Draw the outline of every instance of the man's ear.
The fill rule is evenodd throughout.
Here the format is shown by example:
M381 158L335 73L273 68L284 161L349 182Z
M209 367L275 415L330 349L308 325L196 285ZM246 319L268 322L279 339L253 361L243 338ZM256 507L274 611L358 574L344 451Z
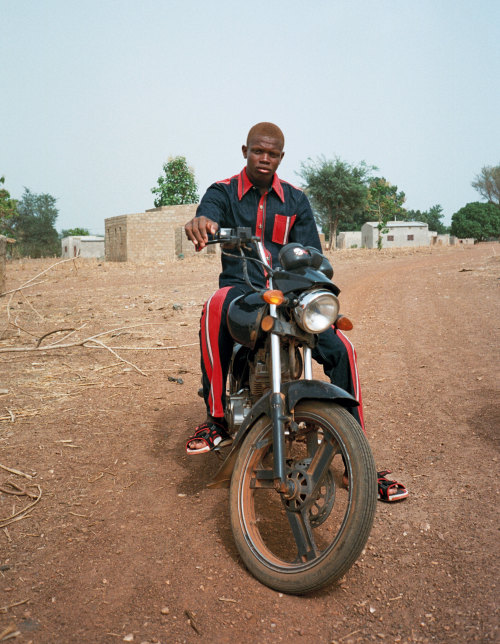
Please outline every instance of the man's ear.
M246 160L247 158L248 147L246 145L242 145L242 150L243 156Z

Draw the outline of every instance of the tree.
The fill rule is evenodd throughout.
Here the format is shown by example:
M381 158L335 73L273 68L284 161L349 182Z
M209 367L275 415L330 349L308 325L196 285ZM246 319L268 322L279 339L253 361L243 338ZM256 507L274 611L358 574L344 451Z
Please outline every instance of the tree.
M0 180L0 234L9 237L13 236L13 226L15 218L17 214L16 205L16 200L11 198L9 192L2 186L5 182L5 177L1 175Z
M199 200L196 181L194 175L194 171L188 167L186 159L184 156L169 157L169 161L163 164L164 175L160 175L157 180L158 186L151 189L151 193L158 195L154 201L155 207L170 205L190 204L197 203Z
M429 230L437 232L439 234L445 234L449 229L443 224L441 220L444 216L441 205L437 204L428 209L430 211L410 210L406 211L406 219L410 221L420 221L428 224Z
M59 237L54 225L58 215L55 198L49 194L36 194L25 188L24 194L17 205L17 215L14 225L14 235L18 243L16 250L22 255L28 255L34 258L59 254L60 250Z
M383 177L371 179L368 189L368 204L367 208L370 213L375 216L378 222L378 229L379 233L377 243L378 250L382 249L382 235L389 231L386 227L389 220L399 217L405 219L405 212L403 205L405 199L405 195L403 191L398 192L397 186L391 184Z
M322 228L328 240L331 248L335 248L337 231L340 221L352 221L359 212L363 210L366 201L367 193L366 182L372 169L363 162L356 166L336 158L332 161L321 157L314 161L310 159L305 163L301 163L301 169L299 173L305 183L305 190L311 202L316 220Z
M480 194L484 198L489 202L500 206L500 165L495 166L485 166L481 169L481 173L475 177L475 179L471 184Z
M451 234L460 238L473 238L479 241L485 240L489 238L498 238L500 235L500 208L492 203L471 202L452 215Z
M90 235L90 232L85 228L75 227L77 228L67 229L63 229L60 234L61 238L67 237L70 236L86 236Z

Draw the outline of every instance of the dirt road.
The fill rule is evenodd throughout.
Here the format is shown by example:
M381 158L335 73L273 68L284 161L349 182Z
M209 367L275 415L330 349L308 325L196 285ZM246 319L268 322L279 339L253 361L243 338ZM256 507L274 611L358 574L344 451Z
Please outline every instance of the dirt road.
M40 643L183 642L395 642L498 642L498 594L499 402L498 380L500 243L414 251L345 251L332 255L343 310L356 322L350 336L358 350L367 428L378 469L388 469L409 488L410 498L398 504L380 504L366 551L341 582L307 597L284 596L260 585L241 565L229 528L227 491L204 488L219 465L215 455L189 457L184 454L185 437L204 415L203 402L195 395L199 384L198 322L202 304L217 285L217 259L203 256L174 264L131 265L80 260L61 263L34 280L36 284L0 299L0 499L0 637L15 634L11 641ZM9 263L7 290L20 286L54 263L45 259ZM101 345L45 349L51 343L70 344L112 329L118 330L95 339L114 349L114 354ZM43 338L37 351L4 352L7 348L33 349L40 337L58 329L67 329Z

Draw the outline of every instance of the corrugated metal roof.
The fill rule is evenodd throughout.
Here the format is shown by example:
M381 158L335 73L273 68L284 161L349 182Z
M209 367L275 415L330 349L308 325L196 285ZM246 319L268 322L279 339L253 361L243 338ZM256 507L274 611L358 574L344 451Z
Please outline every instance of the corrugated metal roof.
M424 222L413 221L407 222L409 221L389 221L386 225L387 228L406 227L428 227L428 224ZM364 222L373 227L378 227L379 222Z

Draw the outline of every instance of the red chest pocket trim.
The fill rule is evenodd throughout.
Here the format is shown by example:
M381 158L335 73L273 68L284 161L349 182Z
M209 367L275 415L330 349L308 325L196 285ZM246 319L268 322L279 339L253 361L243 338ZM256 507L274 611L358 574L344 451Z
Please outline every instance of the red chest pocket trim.
M275 215L272 238L272 242L284 245L288 242L289 235L292 228L294 224L296 219L296 215L289 217L285 215L277 214Z

